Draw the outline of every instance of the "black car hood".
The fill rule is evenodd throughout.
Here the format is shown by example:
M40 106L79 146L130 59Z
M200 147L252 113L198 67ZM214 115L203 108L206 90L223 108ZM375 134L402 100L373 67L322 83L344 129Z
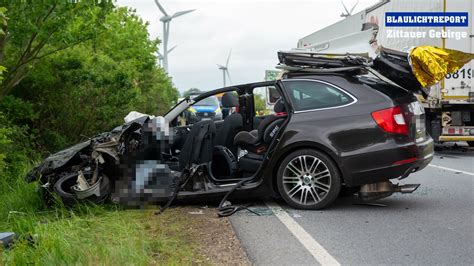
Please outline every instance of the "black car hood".
M63 166L68 162L79 152L91 144L91 140L90 140L77 144L71 147L60 151L47 157L38 167L37 170L40 173L46 173Z

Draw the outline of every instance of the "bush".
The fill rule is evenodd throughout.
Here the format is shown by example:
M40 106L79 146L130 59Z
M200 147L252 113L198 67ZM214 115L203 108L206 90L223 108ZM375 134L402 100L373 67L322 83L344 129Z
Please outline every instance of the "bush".
M37 160L38 156L37 152L32 148L31 137L27 126L20 126L12 124L3 113L0 113L0 179L10 181L24 175L31 164L32 161Z
M91 136L104 131L108 131L123 123L123 117L130 111L137 111L154 115L163 114L178 97L178 91L172 86L171 79L156 64L157 40L150 40L146 24L131 10L124 8L118 8L106 15L104 23L108 30L104 30L93 39L44 58L37 64L14 90L14 95L24 101L18 104L23 107L14 112L25 118L22 122L15 119L15 123L29 124L31 129L37 130L36 145L43 153L56 151L78 142L85 136ZM31 103L31 109L27 106L27 102ZM3 104L10 107L14 104Z
M5 160L6 156L6 152L5 151L7 146L11 144L11 141L8 136L9 135L11 134L11 129L6 127L5 128L3 124L0 128L0 177L1 177L6 167ZM0 120L2 120L2 115L0 112Z

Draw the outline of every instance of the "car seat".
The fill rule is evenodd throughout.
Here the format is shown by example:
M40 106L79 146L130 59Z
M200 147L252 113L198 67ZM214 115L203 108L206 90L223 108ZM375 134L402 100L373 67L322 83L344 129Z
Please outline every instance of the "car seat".
M237 134L234 139L234 144L243 150L247 150L247 153L239 159L239 169L244 173L244 177L248 173L253 173L257 171L264 158L264 154L272 140L277 134L287 115L285 105L282 99L279 99L275 104L274 108L275 114L270 115L260 122L257 130L253 130L249 132L243 131Z
M215 123L211 120L204 120L198 122L193 125L186 139L182 149L179 155L179 170L182 170L187 167L193 164L198 164L198 165L210 163L212 161L214 142L216 131Z
M225 180L232 179L236 178L239 169L237 160L234 154L230 150L223 146L215 146L214 149L213 158L212 162L209 167L210 167L210 173L213 179L218 180Z
M243 131L239 132L234 138L233 144L237 147L259 154L263 153L266 149L267 146L271 141L278 131L281 125L285 119L287 114L285 104L281 98L275 103L274 108L275 114L270 115L261 121L258 127L258 129L250 131L251 132Z
M234 138L238 132L242 130L243 124L243 120L241 114L237 113L233 113L225 117L224 121L220 129L219 128L219 133L216 137L216 145L220 145L225 147L229 149L236 156L237 147L233 145ZM230 108L239 106L238 96L233 92L226 92L222 97L221 102L223 108Z

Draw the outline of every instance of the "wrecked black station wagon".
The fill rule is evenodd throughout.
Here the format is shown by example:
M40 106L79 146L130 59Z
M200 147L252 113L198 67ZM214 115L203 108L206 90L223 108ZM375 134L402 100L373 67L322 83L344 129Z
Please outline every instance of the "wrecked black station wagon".
M425 93L409 69L407 58L387 50L374 60L362 55L349 55L329 56L300 51L280 52L279 57L282 74L278 80L231 86L204 93L192 99L188 97L178 103L162 117L142 116L119 127L50 156L28 175L29 181L38 180L44 191L57 195L65 202L73 204L77 200L107 201L130 203L171 201L176 198L198 198L266 196L282 197L291 207L303 209L319 209L331 205L343 189L357 193L362 200L372 200L388 196L395 192L413 192L419 185L400 185L391 181L405 178L429 164L433 156L433 139L425 132L424 112L413 92ZM221 107L229 114L219 120L197 116L188 109L201 100L223 93ZM274 87L280 96L268 115L256 115L254 97L257 89ZM236 211L238 207L225 208L221 206L227 214Z

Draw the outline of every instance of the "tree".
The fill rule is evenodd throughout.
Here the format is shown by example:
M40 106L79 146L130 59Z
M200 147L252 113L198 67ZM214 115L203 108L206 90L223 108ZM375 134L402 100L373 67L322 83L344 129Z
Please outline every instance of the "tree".
M183 95L182 93L183 97L186 97L190 95L196 94L200 94L203 92L201 91L197 88L191 88L189 89L184 92L183 91Z
M257 113L262 112L267 112L264 98L259 94L255 94L254 92L254 102L255 110Z
M59 1L6 1L0 12L0 38L0 65L5 66L7 71L0 89L0 101L16 86L26 77L38 60L96 37L103 30L102 21L105 14L111 10L113 6L110 1ZM8 17L13 19L8 19L4 12L8 12Z
M107 131L118 125L123 123L123 117L131 110L158 115L168 110L172 101L177 100L178 94L165 72L156 66L156 55L158 40L150 40L146 25L133 11L126 8L116 8L104 17L103 22L104 31L93 39L87 40L68 49L59 51L41 60L15 89L13 95L33 104L34 111L39 116L28 123L37 132L39 145L43 150L52 151L65 147L78 141L84 136L91 136L103 131ZM11 108L17 108L22 104L10 104ZM17 110L9 113L18 113Z
M1 7L0 8L0 40L1 40L5 37L6 33L5 32L7 24L6 9L7 8ZM3 74L6 70L6 68L4 66L0 65L0 85L2 84L4 77L3 79ZM1 57L1 52L0 55Z

